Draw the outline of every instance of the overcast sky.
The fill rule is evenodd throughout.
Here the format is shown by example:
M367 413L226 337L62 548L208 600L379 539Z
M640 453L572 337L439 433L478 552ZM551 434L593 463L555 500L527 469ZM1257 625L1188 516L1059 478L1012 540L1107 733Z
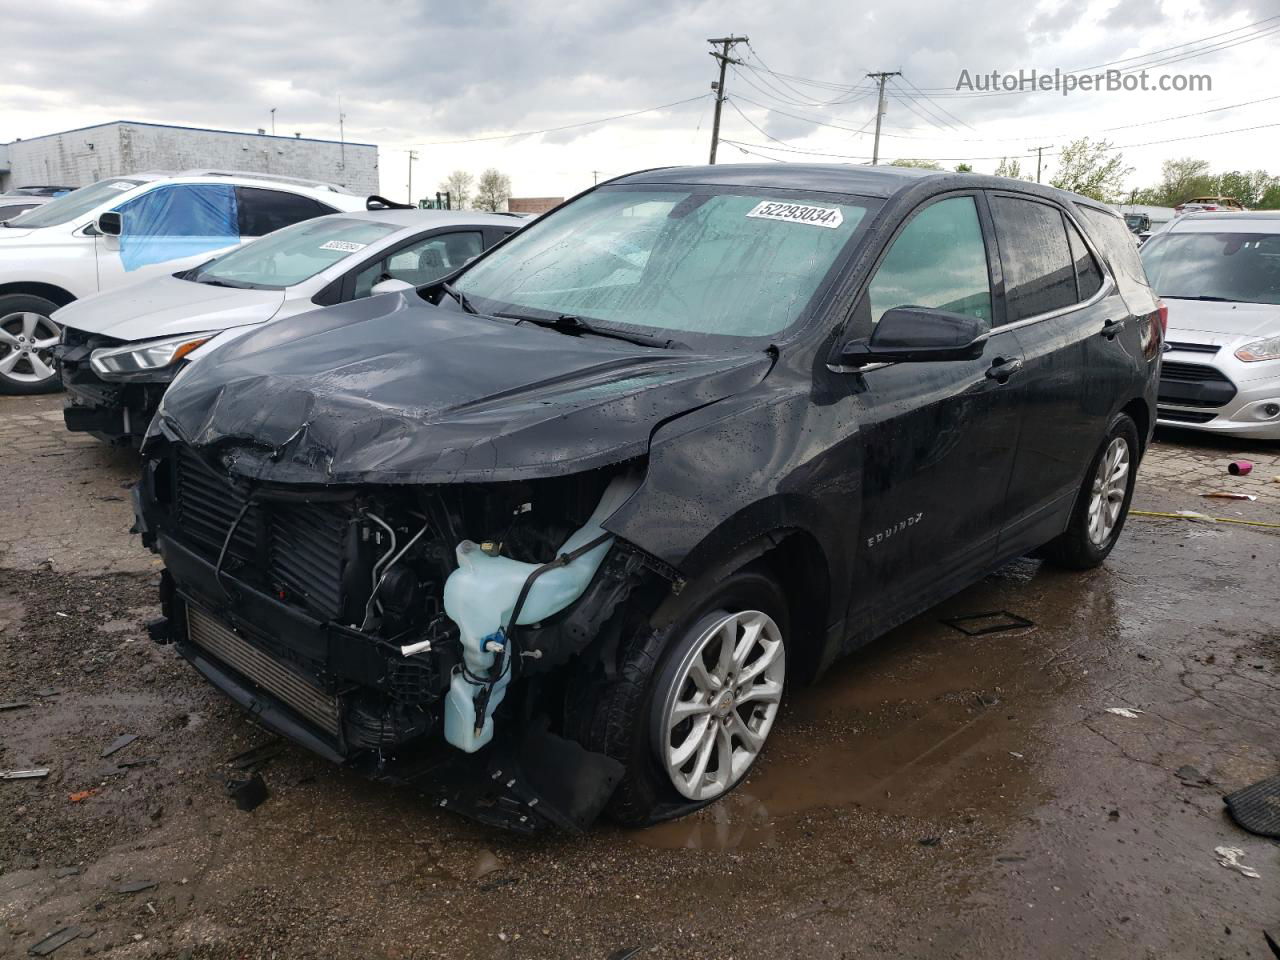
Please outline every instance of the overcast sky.
M999 157L1089 134L1120 144L1137 186L1156 180L1163 158L1201 156L1218 170L1266 167L1280 175L1280 125L1244 133L1221 132L1280 122L1280 82L1274 69L1280 38L1280 0L1122 0L1118 3L898 0L892 3L653 0L523 0L519 3L295 0L221 0L217 3L46 0L40 4L9 2L0 11L6 61L0 76L0 142L120 119L253 131L270 125L270 107L277 107L276 132L337 139L340 96L347 139L379 144L383 193L405 196L407 150L416 147L415 196L431 191L450 170L498 167L511 176L517 196L566 196L600 179L647 166L705 162L710 139L713 62L705 38L734 34L751 38L735 52L747 63L729 74L722 136L775 159L850 162L821 154L869 157L875 105L864 76L867 71L902 70L890 91L881 156L962 159L991 172ZM1157 60L1150 74L1208 74L1209 92L1052 92L957 96L960 73L1073 70L1119 61L1122 69ZM693 102L620 120L539 135L452 144L440 143L579 123L688 99ZM757 160L733 145L721 145L721 163ZM1171 118L1269 97L1277 99L1181 119ZM1222 135L1150 146L1138 144L1203 134ZM1209 46L1219 49L1180 63L1173 60Z

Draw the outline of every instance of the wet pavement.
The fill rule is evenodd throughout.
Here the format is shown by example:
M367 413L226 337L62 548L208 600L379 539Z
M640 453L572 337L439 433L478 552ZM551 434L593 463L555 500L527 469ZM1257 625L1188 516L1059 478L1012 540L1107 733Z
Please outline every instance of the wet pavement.
M141 624L154 614L154 561L127 535L133 457L61 433L57 398L0 400L0 450L9 494L39 523L0 530L0 699L29 705L0 713L0 768L50 767L45 780L0 781L0 956L17 956L57 929L79 928L55 958L105 954L114 957L600 958L634 947L641 957L1181 958L1270 956L1261 931L1280 931L1280 845L1244 833L1224 815L1221 795L1280 771L1280 529L1135 516L1107 565L1081 576L1020 560L838 665L815 687L792 691L761 763L735 795L692 818L638 832L603 826L585 837L513 838L439 812L414 791L369 783L287 746L261 770L271 796L253 812L239 812L225 794L226 759L271 739L144 634ZM1280 499L1265 485L1280 469L1273 446L1163 435L1141 477L1136 508L1280 523ZM1237 481L1216 472L1240 454L1256 461L1251 501L1205 501L1199 493ZM1033 625L969 637L941 619L1002 610ZM1239 847L1256 880L1217 863L1217 846ZM141 737L105 759L103 749L129 732Z

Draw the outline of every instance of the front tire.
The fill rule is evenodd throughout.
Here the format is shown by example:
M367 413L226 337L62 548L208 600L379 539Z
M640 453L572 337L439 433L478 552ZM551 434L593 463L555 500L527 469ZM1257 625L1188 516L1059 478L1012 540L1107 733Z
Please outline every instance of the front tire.
M1092 569L1104 561L1117 542L1127 517L1134 489L1140 449L1137 427L1128 415L1120 414L1112 422L1087 471L1066 531L1042 548L1040 554L1046 561L1058 566L1078 570Z
M720 580L686 606L663 630L641 629L624 651L616 679L603 686L588 707L581 739L589 749L605 753L623 763L626 771L606 811L612 819L627 826L642 826L688 814L726 795L741 782L761 752L775 720L784 691L789 620L785 598L774 579L760 570L746 569Z
M26 294L0 295L0 395L31 395L55 392L61 389L62 382L51 352L59 341L60 329L50 318L59 305L40 297Z

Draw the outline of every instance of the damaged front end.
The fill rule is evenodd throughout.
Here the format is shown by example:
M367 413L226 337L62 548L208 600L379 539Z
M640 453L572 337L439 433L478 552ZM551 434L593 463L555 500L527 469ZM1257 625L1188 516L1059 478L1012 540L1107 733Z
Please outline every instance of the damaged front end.
M264 725L330 759L387 779L414 782L465 814L510 828L585 827L600 813L622 771L617 761L585 750L564 734L574 682L599 673L619 635L618 613L634 591L670 589L648 558L603 530L600 523L636 489L642 465L635 460L567 477L485 484L309 486L237 478L222 459L173 438L152 440L136 504L143 542L163 556L162 620L153 632Z

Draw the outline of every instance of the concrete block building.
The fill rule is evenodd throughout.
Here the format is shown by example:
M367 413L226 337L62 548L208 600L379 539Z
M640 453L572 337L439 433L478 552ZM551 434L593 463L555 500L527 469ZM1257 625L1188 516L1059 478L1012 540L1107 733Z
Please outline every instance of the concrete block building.
M84 186L106 177L158 170L214 169L266 173L337 183L360 195L379 193L378 154L377 145L257 133L251 134L148 123L116 121L0 145L0 192L23 185L51 185Z

